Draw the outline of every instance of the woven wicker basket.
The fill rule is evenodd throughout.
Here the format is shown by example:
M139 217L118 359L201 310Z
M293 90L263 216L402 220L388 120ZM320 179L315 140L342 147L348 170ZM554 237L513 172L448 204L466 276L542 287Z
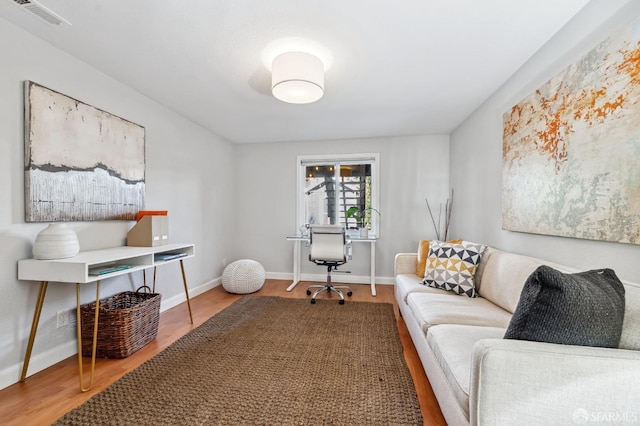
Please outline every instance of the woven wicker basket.
M100 300L99 309L96 356L103 358L126 358L156 338L158 327L161 295L157 293L123 292ZM81 305L81 312L82 352L83 356L91 357L95 309L95 302Z

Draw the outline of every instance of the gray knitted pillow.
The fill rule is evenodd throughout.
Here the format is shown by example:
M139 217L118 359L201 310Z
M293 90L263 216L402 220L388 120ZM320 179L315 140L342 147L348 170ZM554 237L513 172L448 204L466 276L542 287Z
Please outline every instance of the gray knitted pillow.
M540 266L528 277L521 294L519 302L505 334L504 339L516 339L585 346L617 347L620 340L625 306L624 287L612 269L594 270L567 275L547 266Z

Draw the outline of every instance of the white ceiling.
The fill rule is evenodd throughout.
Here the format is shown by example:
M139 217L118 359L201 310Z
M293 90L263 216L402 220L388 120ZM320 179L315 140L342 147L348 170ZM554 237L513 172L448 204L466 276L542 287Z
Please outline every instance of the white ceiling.
M11 0L0 0L0 16L14 23L142 93L235 143L289 141L450 133L589 1L585 0L372 0L195 0L189 1L149 0L39 0L44 5L73 24L54 27L22 9ZM291 41L307 40L330 56L331 65L325 75L325 96L315 104L293 105L280 102L270 94L270 71L262 61L269 48Z

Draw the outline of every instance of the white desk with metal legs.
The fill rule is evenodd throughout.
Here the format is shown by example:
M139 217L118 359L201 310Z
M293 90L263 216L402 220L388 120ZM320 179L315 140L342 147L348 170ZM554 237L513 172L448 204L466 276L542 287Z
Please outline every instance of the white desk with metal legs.
M293 267L293 282L287 289L287 291L292 291L295 286L299 283L301 275L301 243L309 243L309 237L298 235L286 237L288 241L294 241ZM376 246L377 236L370 235L369 237L363 238L357 235L349 236L349 238L353 244L367 243L370 244L370 283L372 296L376 296L375 279Z
M153 247L119 247L82 252L71 258L48 260L25 259L18 262L18 280L41 281L35 308L33 320L22 370L20 381L25 381L46 292L49 282L64 283L76 283L76 306L77 352L80 387L81 392L87 391L93 387L96 358L100 286L102 280L154 267L153 290L155 293L155 275L156 267L165 264L179 262L182 275L185 294L191 323L193 324L192 314L183 260L194 257L196 247L192 244L170 244ZM92 352L89 385L85 387L83 375L83 367L80 300L80 286L96 282L96 305L92 341ZM92 267L108 265L127 265L126 269L118 270L102 275L92 275L90 271ZM166 260L156 258L156 254L183 253L182 257Z

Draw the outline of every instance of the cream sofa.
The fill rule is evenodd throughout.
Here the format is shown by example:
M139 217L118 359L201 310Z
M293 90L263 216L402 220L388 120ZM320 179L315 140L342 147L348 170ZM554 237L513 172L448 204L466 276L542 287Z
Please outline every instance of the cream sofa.
M577 272L570 268L488 247L485 251L475 275L480 297L472 298L421 285L421 278L415 274L417 258L416 253L401 253L395 256L395 298L448 425L572 425L590 422L640 424L640 285L625 282L625 312L622 335L618 349L587 347L503 339L526 279L539 265L546 264L564 272Z

